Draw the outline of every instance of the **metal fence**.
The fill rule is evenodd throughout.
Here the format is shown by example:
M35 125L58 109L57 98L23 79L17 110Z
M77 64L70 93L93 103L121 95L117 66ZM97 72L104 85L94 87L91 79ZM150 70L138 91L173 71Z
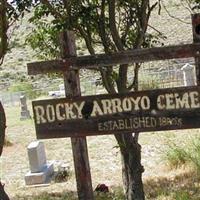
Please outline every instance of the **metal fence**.
M4 93L0 93L0 100L4 107L5 106L10 106L8 105L12 106L19 105L20 103L20 96L24 93L22 92L2 92Z
M146 64L144 64L141 68L139 75L139 85L141 90L147 89L166 88L178 87L185 86L189 86L196 85L196 78L194 61L192 60L187 60L190 62L185 62L181 60L180 61L174 60L171 60L167 61L163 61L159 64L158 62L153 62ZM154 66L156 65L157 67Z
M189 59L189 62L180 61L174 60L169 61L156 62L152 62L146 63L141 65L139 72L139 89L144 90L162 88L166 88L196 85L196 79L194 61ZM81 78L81 92L83 96L88 95L93 95L107 93L102 84L101 79L99 74L92 75L91 73L85 73ZM57 94L61 93L60 96L64 96L64 89L63 80L60 78L54 80L54 86L50 87L51 83L46 83L44 87L39 89L36 89L32 91L35 95L35 97L43 96L45 98L59 97L59 95L56 96L50 95L53 92L57 92ZM29 96L22 91L20 92L6 92L0 93L0 100L4 106L9 106L20 105L20 96L25 94L28 100ZM131 82L134 76L131 71L129 74L128 78ZM38 85L35 81L34 85Z

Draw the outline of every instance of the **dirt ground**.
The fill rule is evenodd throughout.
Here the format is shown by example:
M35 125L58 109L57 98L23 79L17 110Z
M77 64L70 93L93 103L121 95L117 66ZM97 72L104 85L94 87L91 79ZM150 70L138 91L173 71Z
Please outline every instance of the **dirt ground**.
M70 138L44 140L47 158L48 161L54 161L55 170L57 170L58 163L68 163L71 170L71 175L67 181L63 183L56 183L52 181L47 185L39 187L29 187L25 185L24 176L29 170L29 164L27 152L27 147L29 143L36 140L36 138L33 120L20 121L20 109L18 105L14 107L6 107L5 109L7 117L7 139L12 142L12 146L8 146L4 148L3 156L1 158L0 163L1 171L0 169L2 182L6 184L5 188L11 199L18 199L17 197L27 193L34 195L46 191L56 192L71 191L76 191L76 184L73 166L73 160L70 141ZM112 135L98 136L87 137L89 154L93 185L94 188L100 183L104 183L111 187L115 187L122 186L120 156L119 149L113 136ZM183 140L193 133L197 134L200 130L183 130L185 131L146 133L141 133L139 141L142 146L142 164L144 165L145 171L143 175L144 183L153 178L155 180L163 176L171 177L173 179L178 173L182 173L182 170L178 171L171 171L166 167L166 163L163 159L163 151L164 153L166 143L171 139L178 139Z

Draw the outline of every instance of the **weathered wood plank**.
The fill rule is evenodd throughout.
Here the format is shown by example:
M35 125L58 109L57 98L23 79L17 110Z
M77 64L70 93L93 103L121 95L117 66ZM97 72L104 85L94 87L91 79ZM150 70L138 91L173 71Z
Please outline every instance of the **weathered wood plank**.
M97 135L110 134L139 131L140 132L178 129L195 128L200 128L200 87L195 86L193 87L186 87L154 90L148 91L143 91L124 94L101 95L60 99L45 100L33 102L33 108L36 127L37 137L41 139L45 138L70 137Z
M200 43L200 14L193 14L192 17L192 24L193 38L193 42L196 43ZM195 63L196 75L197 85L200 85L200 59L199 55L197 56L195 56Z
M82 136L84 137L71 138L72 149L73 153L74 164L76 177L77 187L77 189L79 200L94 200L93 193L91 177L89 162L89 158L88 153L86 137ZM80 83L79 74L78 70L74 71L67 72L65 68L63 72L64 77L64 81L66 97L72 97L81 96ZM62 55L63 59L68 57L71 56L75 56L76 54L75 40L73 32L69 31L65 31L60 35L61 47Z
M163 116L162 114L161 117L153 116L149 113L143 114L140 118L136 116L133 117L124 115L120 117L112 116L112 120L109 118L102 120L97 119L93 120L89 120L84 122L80 121L67 123L66 126L73 127L67 131L59 128L55 125L54 127L48 127L48 133L46 128L39 127L37 137L38 139L61 138L72 137L91 136L104 135L113 134L128 133L137 131L141 132L160 131L172 130L187 129L200 128L199 121L200 119L199 110L198 111L193 113L189 112L183 112L182 115L173 112L168 115ZM141 128L134 128L130 125L134 120L141 121L145 121L144 124L140 123ZM104 128L104 131L98 131L98 125ZM124 127L121 130L112 128L114 127L118 127L122 126ZM85 131L79 132L77 131L78 128ZM107 129L108 121L110 129ZM78 126L78 123L81 123L81 126ZM169 124L173 122L175 124Z
M96 69L103 66L108 66L138 62L144 62L169 59L180 58L192 57L199 56L200 44L196 43L197 44L189 44L173 46L160 47L147 49L137 49L114 53L109 55L105 54L99 54L91 56L69 57L62 60L47 61L31 63L28 64L28 74L33 75L37 74L64 71L71 69L91 68Z

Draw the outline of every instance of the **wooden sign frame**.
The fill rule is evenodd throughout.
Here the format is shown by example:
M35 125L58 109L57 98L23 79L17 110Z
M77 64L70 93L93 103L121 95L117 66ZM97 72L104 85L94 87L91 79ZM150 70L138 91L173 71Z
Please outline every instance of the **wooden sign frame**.
M66 137L75 137L122 133L156 131L195 128L200 128L200 87L195 86L193 87L182 87L170 89L162 89L134 92L124 94L102 95L67 98L33 101L33 107L37 138L42 139Z

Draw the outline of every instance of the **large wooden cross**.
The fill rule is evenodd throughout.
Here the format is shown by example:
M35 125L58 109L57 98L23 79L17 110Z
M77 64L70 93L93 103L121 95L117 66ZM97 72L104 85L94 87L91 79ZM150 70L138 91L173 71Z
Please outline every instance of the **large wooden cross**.
M66 93L66 97L76 97L81 95L80 89L79 70L83 68L90 69L99 69L101 66L106 67L119 64L138 63L151 61L164 60L168 59L183 58L194 57L196 62L197 84L200 85L200 72L199 68L200 46L200 36L199 38L200 28L200 19L199 15L195 15L192 17L193 21L193 33L194 43L190 44L172 46L155 48L145 49L137 49L114 53L109 55L105 54L101 54L90 56L86 56L76 57L75 44L73 33L68 31L62 34L61 39L62 54L62 58L58 60L46 61L30 63L28 65L28 74L32 75L56 72L62 72L64 76L64 81ZM78 192L79 200L94 200L92 189L91 175L90 172L88 154L86 138L84 137L71 138L72 144L74 161L77 183Z
M74 163L75 172L76 176L77 188L79 200L94 200L92 185L90 170L87 145L86 137L77 137L76 139L74 136L71 140ZM69 69L60 70L60 61L55 61L53 65L57 72L63 72L64 81L66 97L75 97L81 96L80 84L79 75L79 70L67 70ZM76 57L76 51L74 34L70 31L67 31L60 34L60 43L62 55L61 56L63 62L69 58ZM47 73L54 72L48 68L52 68L52 65L46 64L50 62L45 62L43 67L39 66L38 63L28 64L28 74L32 74ZM31 69L29 68L33 65L37 66L33 73ZM41 69L46 69L42 72ZM69 68L72 67L70 63Z

